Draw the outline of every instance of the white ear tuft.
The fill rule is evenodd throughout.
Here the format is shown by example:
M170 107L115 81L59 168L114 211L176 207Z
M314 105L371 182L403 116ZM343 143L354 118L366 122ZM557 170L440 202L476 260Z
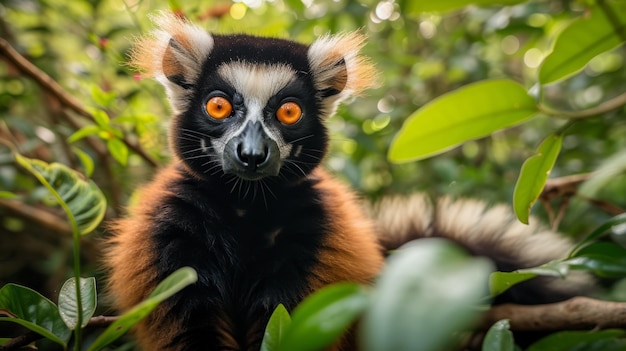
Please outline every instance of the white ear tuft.
M132 52L131 65L144 71L146 75L154 78L165 87L173 109L175 113L180 113L187 107L188 103L189 90L194 86L201 72L203 63L208 57L213 48L214 43L211 35L201 28L190 23L186 20L171 13L163 12L151 18L158 27L148 35L138 39Z
M374 68L365 57L361 56L359 52L364 44L366 38L358 32L345 34L324 36L315 41L308 50L308 59L316 89L324 100L329 115L333 112L338 102L352 95L359 95L363 90L375 86L376 73Z

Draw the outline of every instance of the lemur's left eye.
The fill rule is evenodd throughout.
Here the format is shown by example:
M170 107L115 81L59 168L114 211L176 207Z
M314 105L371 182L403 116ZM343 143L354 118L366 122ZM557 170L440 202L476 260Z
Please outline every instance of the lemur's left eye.
M232 105L229 100L223 97L219 96L215 96L207 101L206 106L206 110L209 115L213 118L219 120L229 117L231 114L233 109Z
M289 125L294 124L299 121L302 116L302 112L301 108L297 103L293 102L286 102L280 106L276 112L276 116L279 121L284 124Z

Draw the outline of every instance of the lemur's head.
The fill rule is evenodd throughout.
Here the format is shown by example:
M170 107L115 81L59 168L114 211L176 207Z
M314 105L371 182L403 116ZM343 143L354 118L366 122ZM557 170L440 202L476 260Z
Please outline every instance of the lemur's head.
M319 164L327 148L328 138L323 121L335 112L337 104L342 100L370 86L373 68L358 55L364 37L354 34L322 37L309 46L286 40L242 35L213 35L190 23L173 15L164 14L154 18L159 28L150 35L139 40L133 55L133 64L152 76L165 87L175 116L171 126L170 143L175 154L195 175L205 178L230 174L247 181L253 181L276 176L286 180L301 178Z

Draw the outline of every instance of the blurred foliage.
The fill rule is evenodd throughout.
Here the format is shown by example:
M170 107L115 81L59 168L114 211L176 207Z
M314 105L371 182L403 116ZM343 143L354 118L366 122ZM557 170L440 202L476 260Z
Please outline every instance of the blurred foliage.
M547 135L565 125L565 120L537 117L524 124L463 145L438 156L417 162L393 165L387 158L390 143L409 115L431 100L470 83L486 79L512 78L530 91L537 83L539 63L549 54L556 36L574 19L585 15L588 0L532 1L510 6L469 7L446 13L418 13L413 0L229 0L167 1L133 0L0 0L0 35L25 58L56 81L66 93L82 104L85 114L63 102L14 65L0 56L0 199L0 286L12 281L31 287L54 299L60 286L72 273L72 232L63 224L62 209L54 206L46 190L14 162L8 144L16 146L20 153L28 157L65 164L91 176L104 192L109 204L107 218L118 216L138 185L149 178L157 164L164 164L169 157L166 136L169 111L162 88L125 65L134 37L151 29L149 14L159 10L176 10L210 31L227 33L240 32L285 37L309 43L322 33L361 30L370 37L365 52L381 71L379 87L340 108L337 116L329 120L333 144L325 165L371 200L388 194L425 191L433 195L471 196L491 202L511 202L513 190L522 162L534 153L537 146ZM626 179L623 153L626 148L626 120L623 107L601 116L580 121L567 131L551 178L603 170L611 174L584 195L621 209L626 208ZM583 70L568 79L545 87L544 102L555 109L574 111L593 107L626 91L625 47L621 46L596 56ZM613 216L585 198L573 197L559 229L576 237L588 232ZM83 271L97 273L97 233L82 239ZM537 214L547 218L544 209L537 207Z

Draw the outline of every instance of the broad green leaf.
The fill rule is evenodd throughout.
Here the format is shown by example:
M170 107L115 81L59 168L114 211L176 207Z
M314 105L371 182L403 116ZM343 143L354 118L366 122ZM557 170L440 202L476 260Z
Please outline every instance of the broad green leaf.
M555 163L561 148L563 137L562 135L550 135L539 146L535 154L526 160L522 166L519 177L515 186L513 196L514 210L517 217L522 223L529 224L530 209L537 200L543 189L550 173Z
M552 334L531 345L526 351L544 351L548 350L553 351L570 351L574 350L583 351L590 351L594 350L601 351L609 351L608 349L593 347L594 343L602 340L620 338L624 337L626 333L624 330L612 330L605 330L592 332L586 331L565 331ZM618 350L624 350L622 348Z
M580 70L593 58L599 54L617 47L624 43L624 29L626 25L626 7L625 3L606 1L606 7L615 4L612 10L611 17L619 23L619 27L615 28L611 20L605 13L601 7L597 6L591 9L590 16L582 16L573 22L561 32L555 42L553 50L543 61L539 69L539 82L545 85L570 76ZM621 29L622 33L618 33Z
M416 241L406 245L391 255L386 266L377 282L371 303L360 325L360 334L364 349L368 351L386 350L403 351L419 350L423 351L453 349L454 334L469 327L480 315L478 305L487 294L488 277L493 268L492 264L486 259L467 255L462 249L447 240L431 238Z
M523 0L439 0L435 1L429 0L411 0L406 2L406 9L409 14L417 14L425 12L446 12L462 8L469 5L485 6L496 5L512 5L525 1Z
M76 297L76 281L74 277L67 280L63 285L59 294L58 307L61 318L69 329L74 330L78 323L78 309ZM80 278L80 285L82 309L81 328L86 326L89 320L93 315L95 311L97 303L96 283L95 278L92 277L88 278Z
M71 333L62 320L55 304L37 292L29 288L10 283L3 286L0 290L0 309L5 310L12 314L16 318L6 317L0 317L0 321L16 323L64 347L65 348L70 337Z
M586 270L602 278L621 278L626 277L626 259L622 259L618 258L599 255L590 255L567 260L573 267L573 268Z
M404 162L426 158L454 147L466 141L484 137L494 132L523 122L537 113L536 102L520 84L510 80L488 80L469 85L444 95L427 104L411 115L405 122L403 126L392 142L388 157L392 162Z
M102 130L100 126L96 125L89 125L84 127L83 127L78 130L68 137L68 141L69 143L73 143L88 136L95 135L101 132Z
M84 172L87 178L91 178L91 176L93 173L95 167L92 158L86 153L80 149L76 147L72 147L72 150L79 159L84 168Z
M264 335L261 347L261 351L278 351L280 348L281 342L286 332L291 324L291 318L285 307L281 304L279 304L274 311L267 324Z
M621 214L612 218L597 228L577 244L569 253L568 257L575 257L580 250L584 247L588 245L592 242L600 238L610 231L613 227L625 224L626 222L626 212L625 214Z
M498 272L500 271L491 273L489 280L489 288L491 296L495 297L501 294L509 289L515 285L522 282L533 278L537 276L537 274L528 272Z
M146 300L143 301L129 311L125 313L117 320L108 327L94 342L88 349L90 351L100 350L123 335L131 328L145 317L162 302L187 286L196 282L198 278L195 269L188 267L183 267L174 272L160 283Z
M124 166L126 165L128 158L129 153L128 148L121 140L116 138L112 138L107 141L107 147L114 159L119 163Z
M15 157L18 163L26 169L32 174L54 195L66 212L76 223L79 233L83 235L88 233L95 229L103 219L106 209L106 200L102 192L93 181L84 179L80 174L64 165L57 163L53 163L49 164L39 160L32 159L28 159L16 154Z
M510 330L510 325L508 320L500 320L493 325L488 331L483 342L482 351L512 351L515 349L515 345L512 332Z
M314 293L306 299L293 311L291 324L281 341L280 350L285 351L310 351L321 350L330 345L340 337L355 321L357 317L363 313L369 301L369 296L366 288L354 283L338 283L326 287Z

